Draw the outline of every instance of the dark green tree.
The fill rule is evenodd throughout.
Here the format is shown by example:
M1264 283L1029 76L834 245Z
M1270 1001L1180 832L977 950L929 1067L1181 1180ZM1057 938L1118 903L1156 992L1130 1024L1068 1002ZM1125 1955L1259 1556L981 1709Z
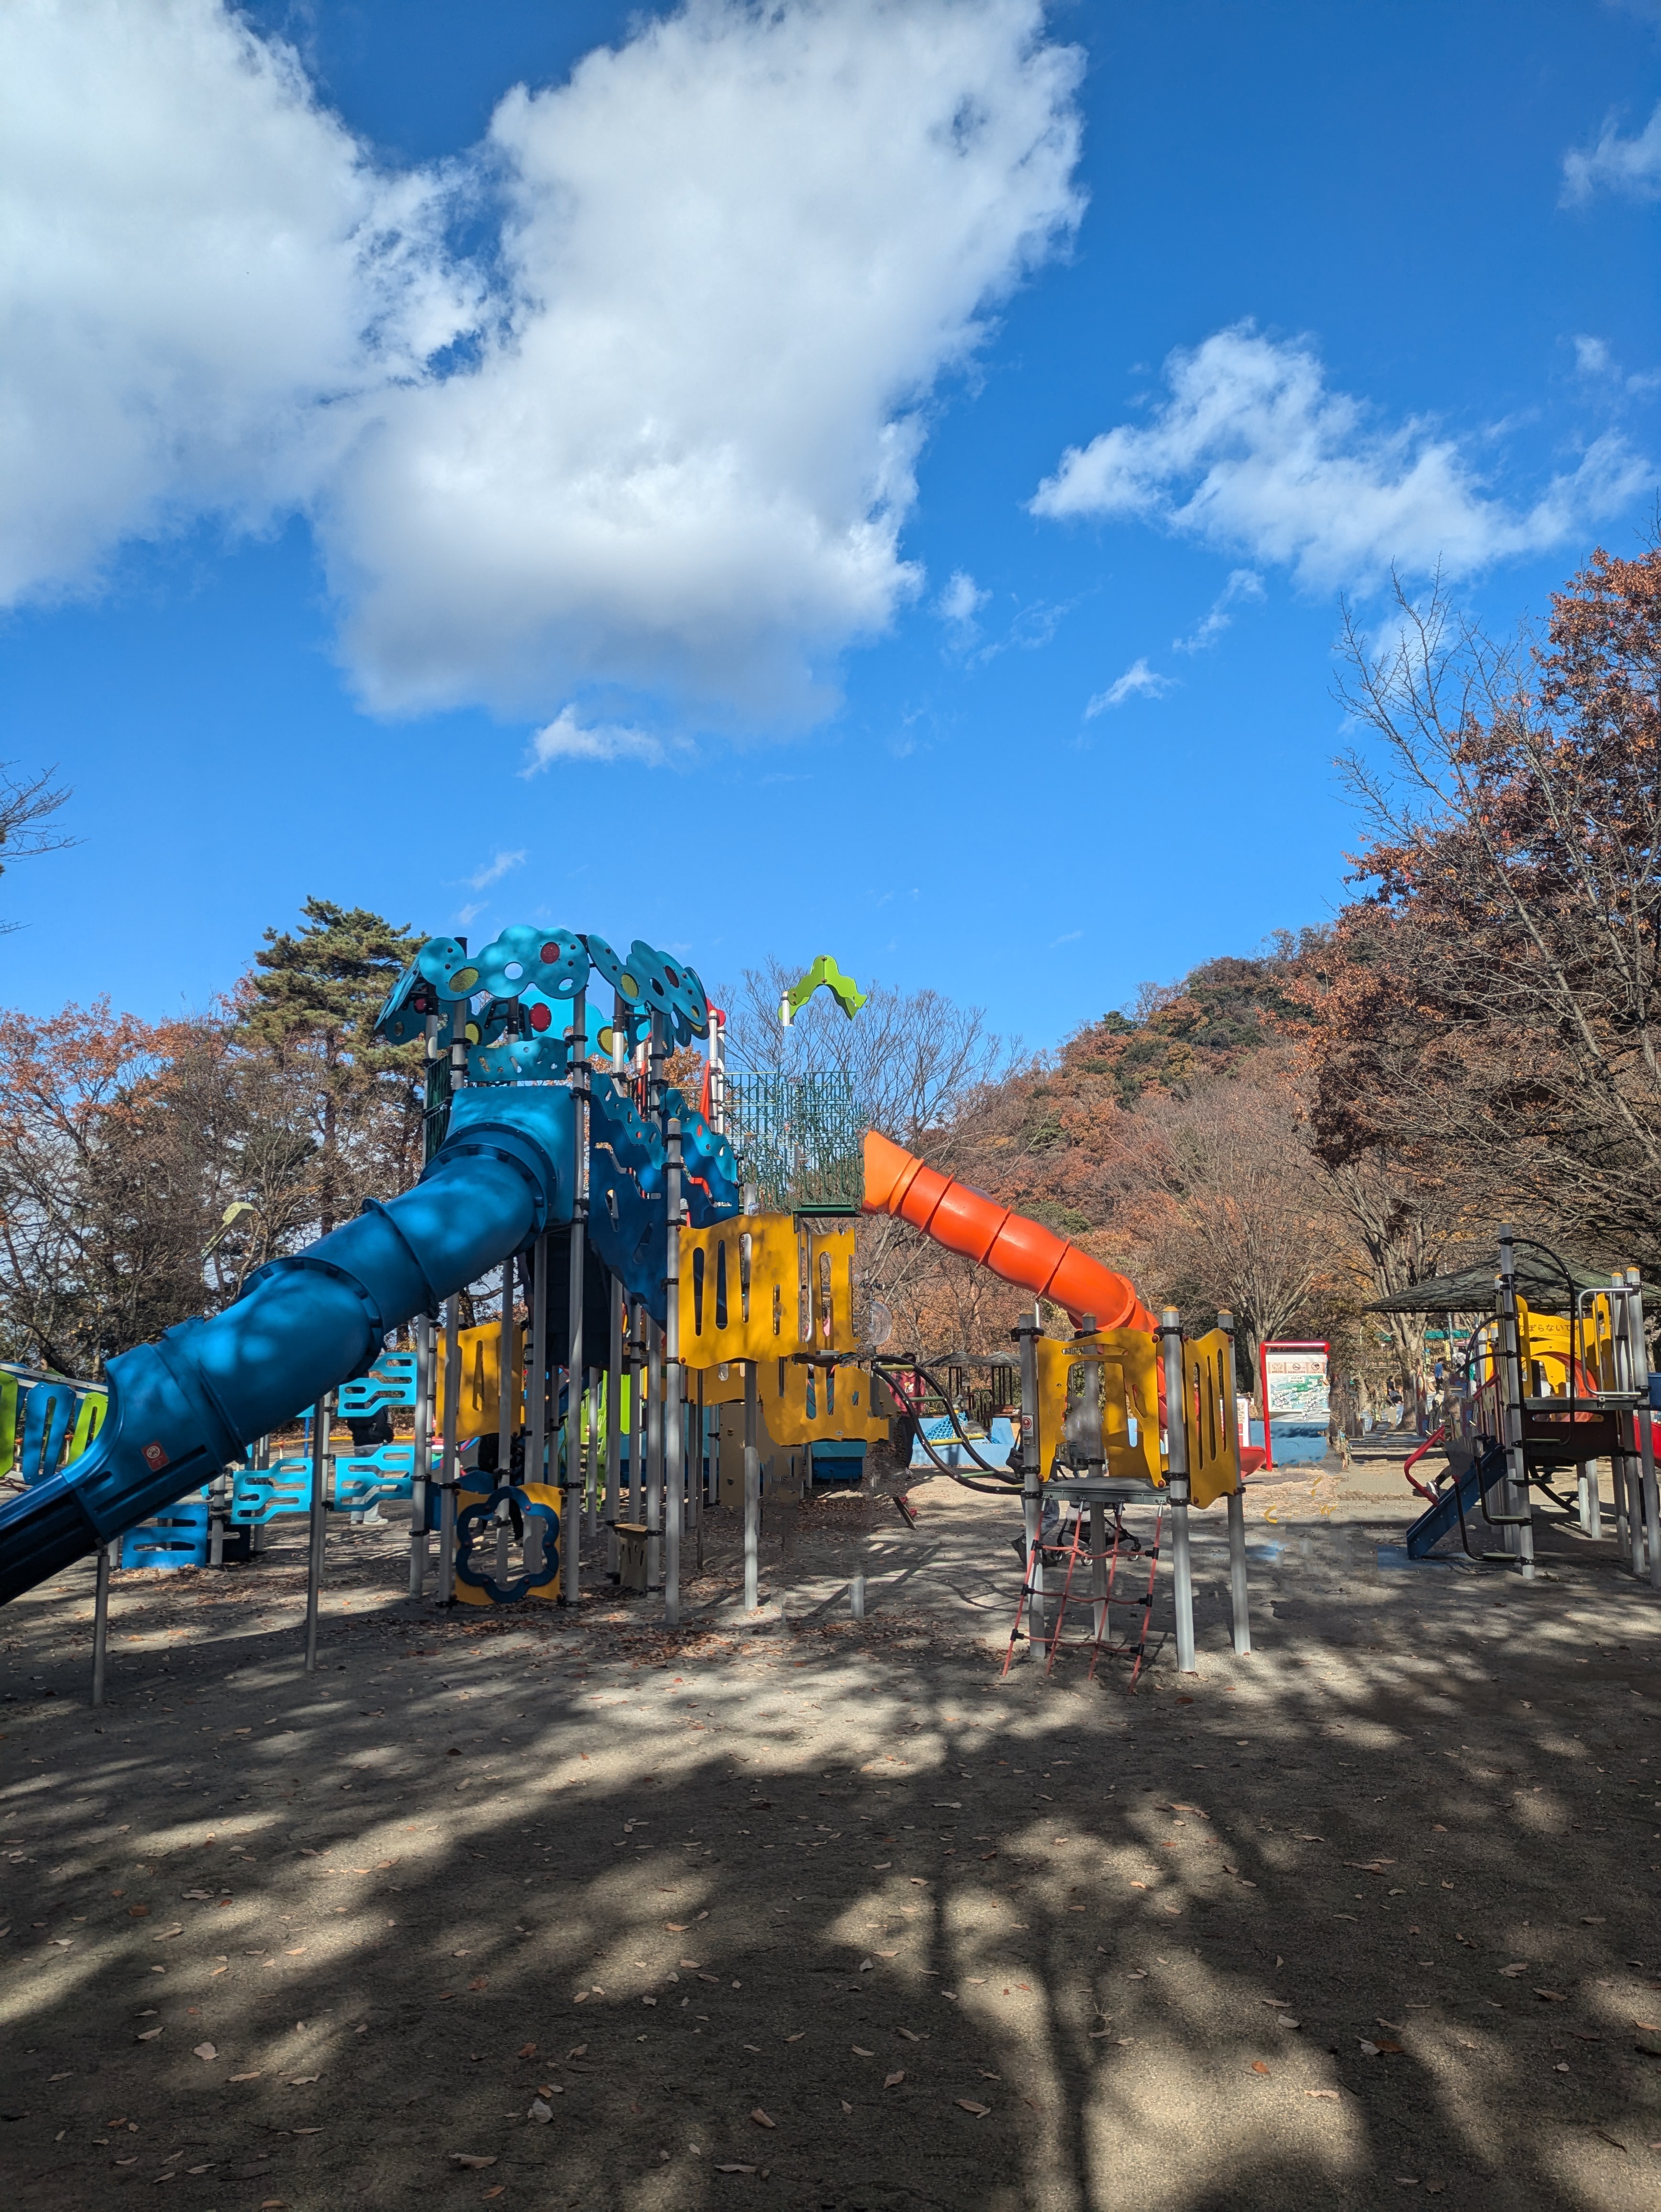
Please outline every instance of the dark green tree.
M303 927L296 933L269 929L242 992L241 1035L293 1072L308 1074L314 1100L319 1227L325 1235L367 1194L399 1182L419 1118L420 1045L389 1048L374 1042L371 1024L391 986L423 939L421 934L369 910L308 896L302 908Z

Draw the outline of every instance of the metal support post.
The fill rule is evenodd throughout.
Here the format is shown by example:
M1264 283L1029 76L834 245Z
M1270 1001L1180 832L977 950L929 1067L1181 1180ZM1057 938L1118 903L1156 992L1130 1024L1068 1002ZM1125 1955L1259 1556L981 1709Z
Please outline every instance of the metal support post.
M446 1607L453 1602L460 1376L459 1295L452 1294L445 1302L444 1401L440 1477L441 1489L437 1599Z
M620 1279L613 1276L611 1282L610 1307L610 1340L605 1380L605 1517L607 1532L607 1571L612 1581L618 1579L618 1562L616 1526L619 1515L624 1310L624 1294Z
M599 1535L599 1369L586 1366L584 1389L581 1392L581 1515L588 1524L588 1535Z
M568 1415L562 1533L561 1603L575 1603L581 1595L581 1514L572 1510L573 1490L580 1480L580 1395L584 1367L584 1319L586 1272L586 1220L588 1194L587 1091L587 1055L586 994L579 991L571 1002L571 1024L568 1033L568 1060L574 1113L573 1210L569 1237L569 1321L566 1366Z
M682 1190L682 1132L680 1121L672 1115L667 1122L666 1181L666 1322L663 1364L666 1515L665 1526L665 1623L672 1627L679 1624L681 1544L684 1518L685 1467L685 1428L682 1406L683 1376L679 1355L679 1263Z
M524 1459L524 1481L541 1486L547 1482L547 1409L549 1237L545 1230L536 1237L533 1249L528 1339L525 1368L526 1447Z
M1092 1500L1089 1506L1089 1541L1094 1636L1098 1644L1107 1639L1109 1623L1104 1508L1099 1500Z
M865 1575L861 1571L850 1577L849 1590L850 1611L853 1620L862 1622L866 1617L867 1583Z
M1163 1343L1166 1407L1166 1451L1168 1497L1171 1513L1173 1585L1178 1670L1186 1673L1196 1672L1192 1573L1189 1522L1189 1488L1185 1425L1185 1393L1180 1314L1176 1308L1163 1308L1159 1331Z
M1652 1588L1661 1590L1661 1502L1658 1498L1657 1474L1649 1400L1650 1372L1643 1323L1641 1278L1637 1268L1628 1268L1625 1278L1632 1291L1628 1300L1632 1382L1639 1401L1636 1417L1639 1444L1638 1474L1645 1545L1647 1550L1647 1576ZM1637 1544L1634 1544L1634 1571L1643 1572Z
M753 1613L759 1605L760 1456L758 1447L758 1407L757 1364L752 1360L745 1362L744 1494L744 1606L746 1613Z
M628 1516L631 1523L639 1526L644 1519L646 1497L644 1468L645 1437L644 1345L646 1324L643 1301L636 1297L631 1303L629 1353L630 1387L628 1498Z
M1500 1345L1502 1438L1507 1463L1506 1520L1514 1530L1516 1554L1522 1579L1535 1578L1532 1513L1523 1443L1523 1382L1516 1297L1514 1236L1508 1225L1500 1231ZM1508 1534L1505 1549L1514 1548Z
M661 1587L662 1558L664 1444L662 1330L648 1314L647 1320L647 1378L648 1395L645 1462L646 1477L646 1525L648 1531L648 1589Z
M689 1432L692 1439L693 1496L693 1520L696 1544L696 1565L701 1574L704 1559L704 1518L708 1501L707 1416L704 1403L704 1370L697 1370L696 1401L689 1412Z
M326 1486L331 1401L326 1394L313 1407L311 1460L312 1486L310 1509L304 1672L317 1670L321 1585L328 1506Z
M429 1548L428 1503L431 1468L431 1430L434 1352L432 1316L423 1313L416 1317L413 1327L417 1368L409 1583L409 1596L418 1601L423 1595Z
M510 1484L512 1445L517 1425L513 1377L516 1345L516 1261L511 1255L502 1265L502 1307L499 1336L499 1364L497 1462L495 1488Z
M1231 1614L1233 1647L1236 1656L1250 1656L1251 1649L1249 1609L1249 1587L1243 1487L1238 1480L1226 1499L1226 1508L1230 1560ZM1235 1423L1237 1403L1234 1322L1232 1312L1221 1311L1217 1321L1226 1339L1226 1407L1228 1421Z
M1641 1576L1643 1534L1640 1465L1635 1447L1637 1415L1622 1412L1616 1425L1622 1442L1609 1455L1616 1507L1617 1545L1634 1576ZM1635 1390L1628 1291L1625 1275L1614 1274L1609 1295L1613 1340L1612 1346L1616 1389L1626 1395Z
M119 1539L114 1543L100 1547L96 1556L91 1705L100 1708L105 1703L109 1601L112 1569Z
M1036 1345L1041 1331L1041 1316L1037 1302L1018 1326L1020 1372L1019 1447L1023 1480L1022 1492L1023 1528L1029 1591L1028 1616L1030 1642L1043 1642L1048 1638L1042 1554L1038 1550L1042 1525L1041 1443L1037 1418L1038 1398Z

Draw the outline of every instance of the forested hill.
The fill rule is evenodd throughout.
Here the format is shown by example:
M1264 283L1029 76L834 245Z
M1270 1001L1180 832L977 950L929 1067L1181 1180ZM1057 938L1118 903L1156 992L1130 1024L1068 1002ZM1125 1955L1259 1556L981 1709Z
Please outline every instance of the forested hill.
M1221 956L1202 963L1176 984L1143 987L1135 1018L1116 1010L1087 1024L1066 1041L1057 1056L1057 1073L1109 1078L1118 1102L1129 1105L1149 1087L1181 1096L1200 1080L1232 1071L1244 1056L1269 1043L1287 1041L1305 1029L1308 1015L1292 994L1301 961L1313 950L1323 933L1307 929L1299 936L1278 932L1269 951L1255 957Z

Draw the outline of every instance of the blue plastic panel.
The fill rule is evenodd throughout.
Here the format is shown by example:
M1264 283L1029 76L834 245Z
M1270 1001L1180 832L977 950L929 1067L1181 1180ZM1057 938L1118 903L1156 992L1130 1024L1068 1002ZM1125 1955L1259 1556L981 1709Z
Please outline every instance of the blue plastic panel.
M339 1386L337 1401L337 1418L342 1421L370 1418L380 1409L416 1407L417 1393L417 1354L410 1352L385 1353L367 1374Z
M309 1513L312 1492L312 1470L309 1460L296 1459L281 1462L263 1471L238 1470L234 1478L230 1522L238 1526L262 1525L283 1516Z
M358 1510L381 1498L412 1498L416 1451L413 1444L392 1443L366 1454L337 1456L334 1462L334 1502L338 1510Z
M123 1569L152 1568L172 1569L207 1565L210 1548L210 1508L205 1499L184 1500L168 1508L166 1512L123 1534L119 1563Z
M34 1384L27 1392L23 1407L23 1434L19 1469L26 1486L40 1484L57 1471L75 1425L77 1396L73 1383L44 1382Z

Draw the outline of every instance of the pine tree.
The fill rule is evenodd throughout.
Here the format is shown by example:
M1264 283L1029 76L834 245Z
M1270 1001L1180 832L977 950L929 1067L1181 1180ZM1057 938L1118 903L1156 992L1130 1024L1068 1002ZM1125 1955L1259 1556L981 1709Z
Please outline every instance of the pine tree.
M345 908L326 899L308 897L301 908L305 925L296 934L269 928L246 987L241 1034L292 1067L309 1066L314 1079L319 1147L319 1212L321 1232L326 1235L347 1209L360 1176L350 1155L367 1139L371 1149L385 1151L374 1126L386 1113L396 1115L405 1143L421 1047L389 1048L375 1043L370 1024L392 985L423 938L367 908Z

